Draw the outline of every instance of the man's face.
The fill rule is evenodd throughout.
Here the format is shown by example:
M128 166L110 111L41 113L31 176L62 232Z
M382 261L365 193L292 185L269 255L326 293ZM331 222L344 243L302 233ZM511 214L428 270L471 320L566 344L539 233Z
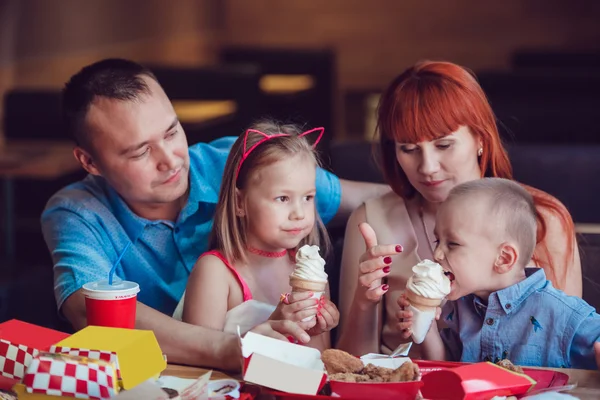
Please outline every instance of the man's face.
M122 101L98 97L91 106L86 117L86 124L90 137L92 165L87 169L90 173L103 176L130 206L151 207L173 202L184 196L188 188L189 157L186 137L167 96L158 83L145 75L143 78L150 90L150 94L141 94L138 100Z

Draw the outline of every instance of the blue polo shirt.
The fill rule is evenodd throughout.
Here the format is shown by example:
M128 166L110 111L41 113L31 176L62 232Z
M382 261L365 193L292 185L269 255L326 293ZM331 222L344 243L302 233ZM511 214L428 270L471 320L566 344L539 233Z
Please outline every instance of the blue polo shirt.
M108 278L109 270L123 252L123 256L116 270L116 277L137 282L140 286L139 301L168 315L172 314L185 289L188 277L199 255L206 251L225 163L235 137L225 137L209 143L199 143L189 148L190 162L190 191L188 199L176 222L161 220L153 221L142 218L132 212L123 200L102 177L89 175L83 180L65 187L50 199L41 217L42 230L54 264L54 291L59 310L65 300L85 283ZM329 172L319 169L317 173L317 209L325 224L337 213L341 199L341 190L339 179Z
M600 340L600 316L595 312L594 308L578 297L569 296L553 287L551 282L547 280L543 269L526 268L527 278L516 284L490 294L487 304L473 294L445 303L441 315L448 328L441 330L441 336L451 360L467 362L496 361L507 358L517 365L543 367L589 369L597 369L593 347L595 342Z

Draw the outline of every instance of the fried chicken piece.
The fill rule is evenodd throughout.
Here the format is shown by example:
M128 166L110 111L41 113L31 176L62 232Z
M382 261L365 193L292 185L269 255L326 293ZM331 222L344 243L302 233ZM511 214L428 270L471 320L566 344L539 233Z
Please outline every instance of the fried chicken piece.
M412 362L408 361L404 363L390 374L388 382L402 382L415 381L420 380L421 374L418 365Z
M354 383L371 382L370 376L361 374L349 373L337 373L329 375L329 380Z
M372 381L383 382L388 382L390 377L394 370L388 368L376 366L369 363L364 368L361 373L369 376Z
M507 359L499 360L496 364L504 368L517 373L524 374L523 370L520 366L514 365L511 361Z
M323 351L321 358L329 375L344 373L351 373L356 374L360 373L364 366L361 360L343 351L335 349L330 349Z

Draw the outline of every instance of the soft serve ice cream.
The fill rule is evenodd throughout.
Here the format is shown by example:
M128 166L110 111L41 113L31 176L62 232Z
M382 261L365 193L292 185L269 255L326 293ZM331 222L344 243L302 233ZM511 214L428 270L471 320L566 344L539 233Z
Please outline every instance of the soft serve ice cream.
M449 279L445 274L443 268L437 263L428 260L424 260L412 268L413 275L408 279L406 287L406 296L411 304L410 309L413 313L413 320L412 335L414 343L422 343L436 315L436 307L440 306L445 297L451 292L451 283Z
M290 276L289 282L293 292L304 292L309 291L313 292L312 298L319 299L325 291L328 281L328 276L325 270L325 260L319 255L319 247L315 245L304 245L296 252L296 267L294 271ZM307 321L315 317L314 316L303 319Z
M328 276L325 271L325 260L319 255L319 247L315 245L304 245L297 251L296 258L296 268L289 278L293 278L301 280L317 282L327 282Z

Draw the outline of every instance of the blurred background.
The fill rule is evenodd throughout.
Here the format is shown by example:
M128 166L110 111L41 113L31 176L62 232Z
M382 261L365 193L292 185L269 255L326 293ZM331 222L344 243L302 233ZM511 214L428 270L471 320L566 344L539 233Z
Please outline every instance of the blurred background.
M126 57L150 66L172 100L191 144L240 133L250 122L265 115L311 127L326 126L326 139L320 144L325 166L343 178L381 182L381 177L370 157L375 126L374 115L380 91L400 72L421 59L453 61L474 71L490 99L512 160L516 179L556 195L568 207L576 223L584 271L584 298L596 307L600 306L600 212L596 200L600 192L600 126L597 122L600 93L600 1L514 0L492 3L473 0L436 1L358 0L259 0L245 1L223 0L0 0L0 115L2 122L0 161L2 228L0 287L0 320L15 318L59 328L52 291L52 264L41 234L39 218L47 199L59 188L83 176L71 155L71 145L64 136L60 124L59 91L66 80L84 66L106 57ZM329 264L331 279L337 279L337 262ZM344 231L332 230L339 242Z

